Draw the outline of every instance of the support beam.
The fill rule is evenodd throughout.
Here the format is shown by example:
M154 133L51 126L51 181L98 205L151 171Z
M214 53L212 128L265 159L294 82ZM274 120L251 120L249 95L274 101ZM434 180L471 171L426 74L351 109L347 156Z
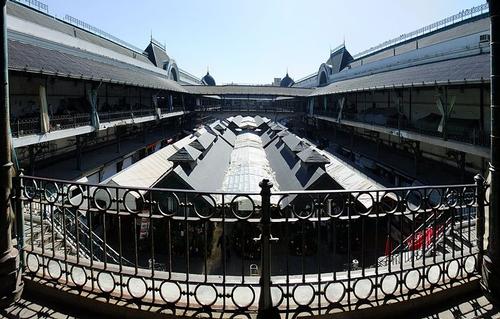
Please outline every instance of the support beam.
M489 167L490 175L490 196L489 200L490 206L488 211L485 215L486 230L488 228L486 251L483 258L481 283L485 293L492 303L498 305L500 304L500 215L500 108L500 63L497 61L500 56L500 32L498 32L500 25L500 2L489 0L490 17L491 47L491 112L491 159Z
M76 138L76 166L77 170L82 171L82 149L81 136L77 135Z
M11 149L12 141L9 133L10 125L9 94L8 71L7 17L6 10L6 0L0 0L0 31L2 35L0 42L0 70L1 74L0 93L1 102L0 109L0 284L0 307L5 307L19 299L22 291L22 287L19 251L13 247L11 238L12 234L12 224L14 220L14 215L11 205L13 165L11 161Z

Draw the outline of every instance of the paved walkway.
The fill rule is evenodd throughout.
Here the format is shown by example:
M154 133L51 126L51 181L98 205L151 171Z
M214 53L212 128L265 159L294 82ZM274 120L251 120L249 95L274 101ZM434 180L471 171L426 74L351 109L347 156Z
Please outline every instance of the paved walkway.
M8 308L0 310L0 318L19 318L23 319L46 318L64 319L77 318L99 318L99 315L86 313L85 314L79 313L77 309L66 307L56 302L47 302L31 296L25 295L20 301ZM419 315L415 315L414 318L431 319L443 319L462 318L466 319L473 318L500 318L500 309L492 305L479 291L478 293L459 300L450 300L450 302L439 307L431 309L426 313Z
M477 294L465 297L465 298L457 300L450 300L450 302L440 307L429 310L429 313L422 316L417 316L417 318L428 319L432 319L436 318L443 319L462 318L466 319L473 318L500 318L500 309L494 306L479 292Z

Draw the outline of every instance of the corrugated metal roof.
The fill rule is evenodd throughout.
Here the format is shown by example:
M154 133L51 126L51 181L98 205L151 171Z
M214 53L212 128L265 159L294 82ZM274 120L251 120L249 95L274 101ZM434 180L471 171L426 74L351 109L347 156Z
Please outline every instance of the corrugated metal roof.
M440 83L451 82L470 82L483 80L488 81L490 74L489 54L480 54L472 56L451 59L388 71L368 75L335 82L323 87L315 89L310 96L315 96L353 91L375 89L380 89L384 87L416 85L414 86L430 85L436 82Z
M127 187L132 187L149 188L155 186L161 179L173 167L173 163L167 159L177 152L178 148L181 148L191 142L192 142L193 138L189 136L171 145L169 145L146 157L114 175L107 180L104 181L100 184L112 184Z

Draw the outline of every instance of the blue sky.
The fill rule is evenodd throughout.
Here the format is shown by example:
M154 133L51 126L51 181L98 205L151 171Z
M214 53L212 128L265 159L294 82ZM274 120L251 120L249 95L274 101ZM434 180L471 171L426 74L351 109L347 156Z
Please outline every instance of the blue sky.
M347 49L353 54L471 7L486 2L482 0L288 0L146 0L140 1L118 0L43 0L49 7L49 11L59 17L69 14L141 48L145 48L149 41L151 30L155 39L167 43L167 53L175 59L180 67L198 76L205 75L208 65L212 74L218 83L271 83L274 77L283 77L288 67L291 78L297 79L317 71L318 67L328 58L329 48L333 48L345 41Z

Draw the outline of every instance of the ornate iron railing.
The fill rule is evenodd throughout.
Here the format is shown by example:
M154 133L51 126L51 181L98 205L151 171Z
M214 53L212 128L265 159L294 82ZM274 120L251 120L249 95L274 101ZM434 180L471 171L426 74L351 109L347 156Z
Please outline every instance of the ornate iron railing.
M160 307L176 314L220 312L242 314L257 312L271 317L278 312L297 315L301 313L322 314L384 304L389 300L405 300L440 287L446 287L476 278L481 256L485 198L485 181L478 178L475 184L366 190L328 190L285 192L271 192L271 186L265 179L261 184L261 193L206 192L186 190L136 188L85 184L67 181L21 176L15 182L18 242L23 255L26 278L41 278L62 286L121 300ZM102 240L82 243L81 230ZM112 259L106 252L107 248L116 252ZM61 225L54 225L56 212Z
M289 107L281 106L268 106L262 105L264 106L246 105L242 106L216 105L205 105L201 106L196 106L195 109L196 112L244 112L242 113L248 112L253 113L257 112L264 113L291 113L300 112L299 108L294 106Z
M40 133L41 129L40 118L39 116L37 117L20 118L11 120L11 130L13 137L19 137L36 134Z
M62 115L50 116L50 130L60 130L80 127L82 126L91 125L91 121L90 114L86 113L77 113L73 114Z

